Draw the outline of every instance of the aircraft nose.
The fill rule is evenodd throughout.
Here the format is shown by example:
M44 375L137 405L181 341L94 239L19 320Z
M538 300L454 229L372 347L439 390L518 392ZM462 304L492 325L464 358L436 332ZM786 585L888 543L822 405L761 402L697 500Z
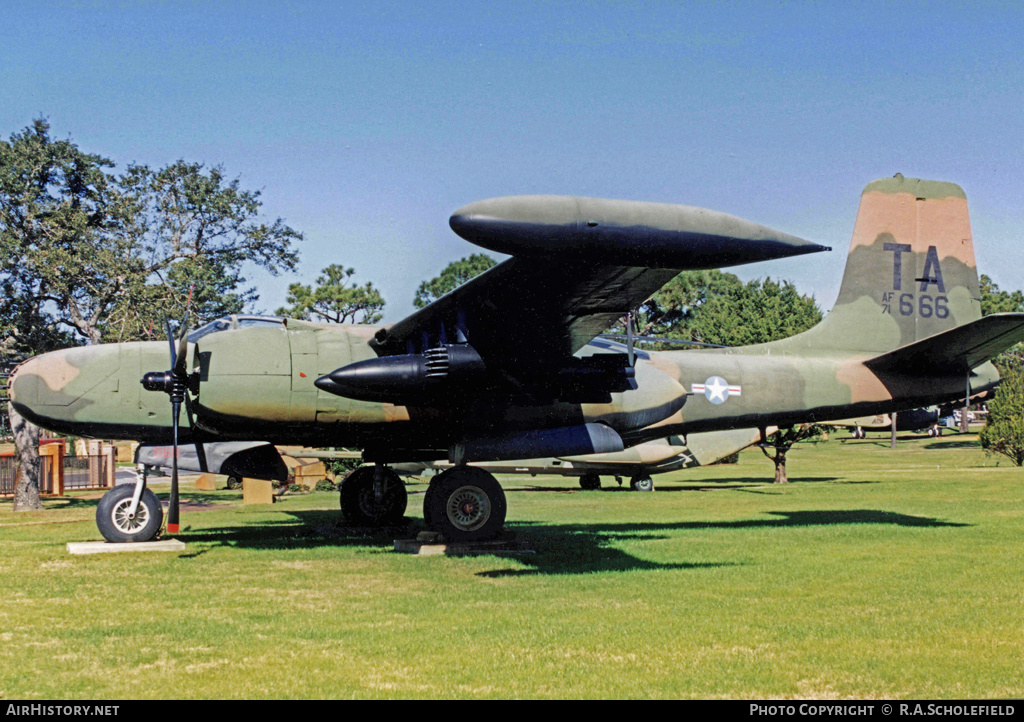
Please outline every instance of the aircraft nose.
M66 422L73 421L86 402L82 396L115 379L120 367L118 349L114 347L94 346L60 350L36 356L17 367L10 382L10 399L18 413L41 427L60 431L65 429Z

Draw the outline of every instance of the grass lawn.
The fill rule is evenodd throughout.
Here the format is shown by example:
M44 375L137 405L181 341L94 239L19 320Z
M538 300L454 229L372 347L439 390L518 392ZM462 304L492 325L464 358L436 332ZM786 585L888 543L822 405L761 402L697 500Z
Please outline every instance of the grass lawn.
M13 514L10 500L0 502L0 699L276 698L1021 698L1024 692L1024 471L983 453L975 436L902 437L897 450L888 449L888 434L855 441L839 431L829 442L799 446L789 455L790 485L772 486L772 465L757 449L741 453L740 463L657 476L655 493L632 493L605 477L602 491L581 491L574 479L501 477L509 496L509 529L537 549L529 557L418 557L392 552L393 533L361 537L339 526L336 493L287 496L274 506L242 507L240 491L182 492L201 509L182 509L184 552L70 556L65 543L100 539L94 523L96 496L79 494L47 502L47 511ZM407 537L422 529L422 484L412 483ZM166 498L166 481L154 489Z

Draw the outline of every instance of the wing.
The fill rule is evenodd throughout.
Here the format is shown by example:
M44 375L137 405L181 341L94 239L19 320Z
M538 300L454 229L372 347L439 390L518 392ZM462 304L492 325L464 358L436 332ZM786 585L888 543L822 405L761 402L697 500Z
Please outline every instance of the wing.
M636 308L678 273L674 270L568 262L553 258L542 264L528 258L512 258L496 266L388 329L372 343L379 355L417 353L436 346L464 341L473 346L489 366L516 368L526 364L534 366L548 358L563 358L571 355L629 311Z
M521 196L477 202L458 210L451 218L451 227L469 241L513 256L396 324L378 332L371 344L380 359L357 362L318 379L318 387L340 395L368 400L406 402L422 396L435 378L459 367L460 389L472 379L493 390L496 386L569 399L578 390L576 401L627 389L630 374L618 355L600 354L590 359L573 359L573 354L628 312L638 307L681 270L727 266L820 251L828 248L725 214L688 206L552 196ZM442 394L443 384L433 385Z
M374 344L380 356L415 352L437 343L453 343L460 332L488 363L511 367L534 363L539 357L563 358L571 355L629 311L635 309L682 270L721 267L825 250L825 247L723 213L680 205L555 196L519 196L476 202L453 213L450 226L468 241L514 256L387 330Z

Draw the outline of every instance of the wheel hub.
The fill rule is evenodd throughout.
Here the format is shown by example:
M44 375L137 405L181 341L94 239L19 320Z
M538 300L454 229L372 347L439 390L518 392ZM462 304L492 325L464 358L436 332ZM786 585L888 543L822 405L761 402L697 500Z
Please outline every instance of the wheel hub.
M452 524L463 531L473 531L483 526L490 517L491 513L489 499L486 493L478 487L472 486L465 486L456 490L449 498L447 506L447 515Z
M148 512L145 506L140 504L135 514L130 513L132 498L126 498L119 502L114 508L111 515L111 519L115 527L123 533L130 534L136 533L146 525L148 521Z

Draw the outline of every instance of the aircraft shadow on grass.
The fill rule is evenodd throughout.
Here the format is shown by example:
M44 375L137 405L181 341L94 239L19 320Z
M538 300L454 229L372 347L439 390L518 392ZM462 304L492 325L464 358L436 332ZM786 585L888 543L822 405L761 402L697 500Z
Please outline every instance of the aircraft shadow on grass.
M496 569L479 574L491 578L542 574L559 575L614 571L681 570L737 566L737 562L661 563L642 559L614 546L623 542L663 540L680 531L728 530L869 524L932 528L965 527L969 524L884 511L866 510L837 510L769 512L771 518L707 522L593 524L542 524L534 522L512 522L508 530L520 539L528 538L537 553L514 556L515 560L527 567ZM419 519L408 519L405 525L386 528L353 527L337 523L337 511L290 511L288 519L262 522L258 525L199 529L184 528L177 538L196 545L209 544L251 549L315 548L320 547L379 547L390 550L395 539L415 537L423 528ZM185 557L202 555L202 550Z

